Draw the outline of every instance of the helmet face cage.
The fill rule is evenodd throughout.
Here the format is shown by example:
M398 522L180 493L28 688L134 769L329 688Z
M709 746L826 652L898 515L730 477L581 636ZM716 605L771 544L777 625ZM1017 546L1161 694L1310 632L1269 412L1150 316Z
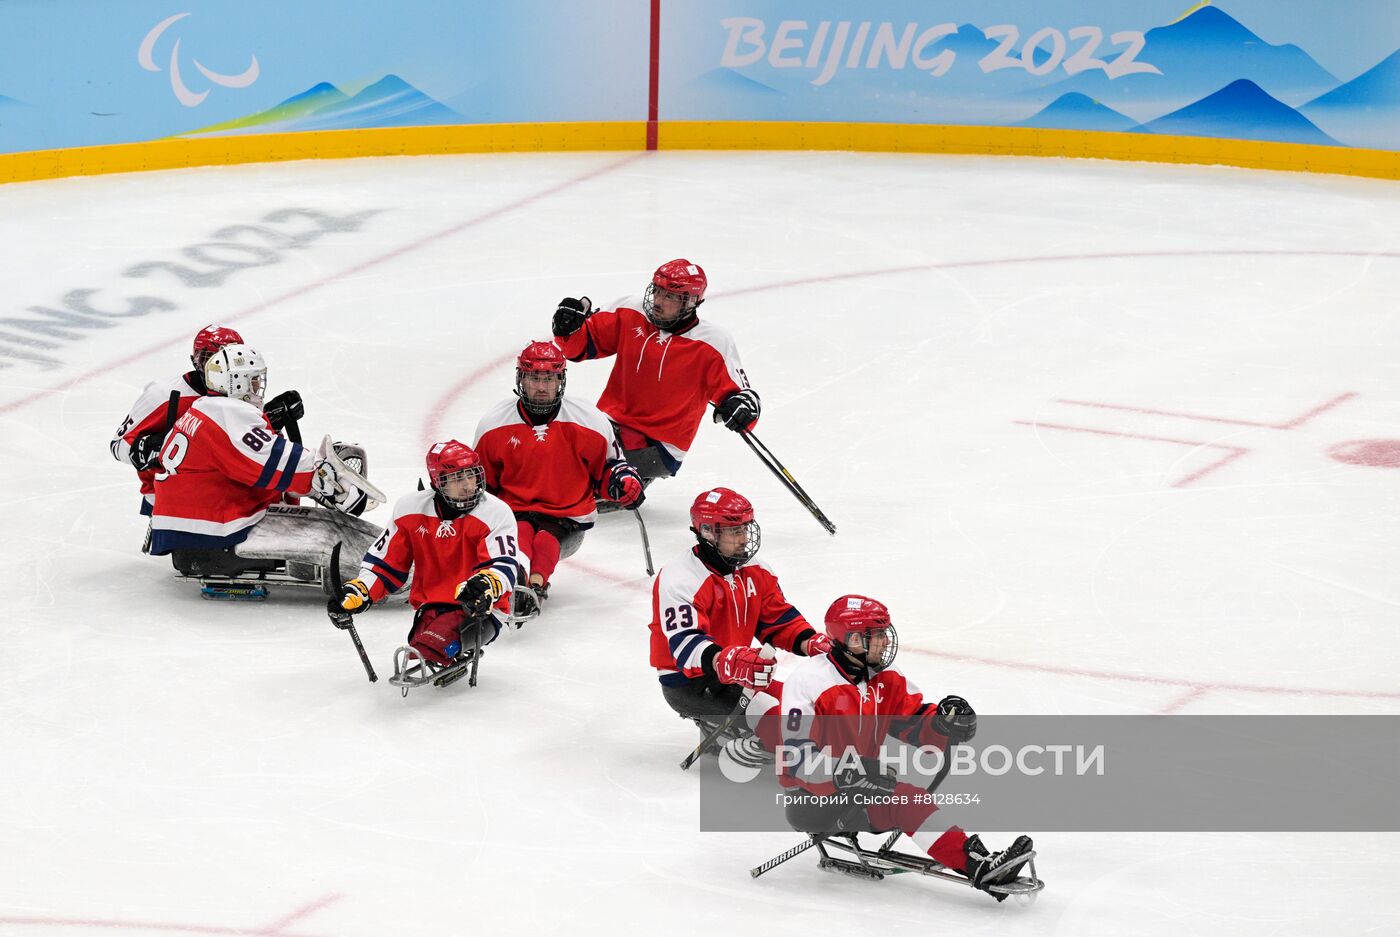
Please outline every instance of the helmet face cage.
M754 558L761 547L761 529L756 520L751 519L746 522L738 523L701 523L696 528L697 535L712 546L718 555L733 565L736 569ZM725 536L729 531L742 530L743 539L737 550L726 551L722 545L726 541L734 538Z
M204 364L204 379L208 390L220 395L245 401L259 408L263 406L267 369L257 351L240 344L229 344L211 353Z
M898 649L898 633L892 624L887 625L853 629L848 632L844 640L848 653L864 661L867 667L874 671L884 670L893 663ZM879 638L883 638L883 645L877 657L871 658L870 653L872 646L877 643ZM859 651L852 647L852 639L858 639L860 643Z
M672 291L652 281L645 291L643 302L643 313L652 324L661 330L671 330L685 323L695 317L700 300L693 293ZM680 311L672 317L663 319L658 314L658 303L667 301L679 301Z
M566 380L566 374L563 368L518 368L516 372L516 393L527 411L534 414L546 414L559 404L563 397ZM546 403L535 400L526 392L525 380L528 376L543 377L557 374L558 380L555 394Z
M479 504L485 491L484 472L480 465L474 465L453 470L433 472L430 479L433 489L448 505L459 511L468 512ZM465 482L469 479L475 479L475 486L465 498L452 498L444 490L444 484L455 482Z

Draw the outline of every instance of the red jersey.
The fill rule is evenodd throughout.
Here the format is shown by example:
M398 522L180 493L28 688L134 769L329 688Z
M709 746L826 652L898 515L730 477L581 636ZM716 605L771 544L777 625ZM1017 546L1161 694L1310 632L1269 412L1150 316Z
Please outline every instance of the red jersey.
M849 749L864 758L878 758L886 736L893 735L914 743L946 747L946 737L932 731L929 719L936 705L925 703L921 690L892 666L873 675L869 682L855 682L829 655L801 660L782 682L780 708L783 744L790 747L804 747L840 760ZM801 787L816 793L833 793L830 765L826 759L804 757L791 766L785 760L780 781L785 787Z
M567 517L589 528L596 518L595 498L611 465L622 459L610 422L596 407L562 397L556 417L546 423L533 426L522 413L518 399L505 400L487 412L478 425L472 446L482 459L487 487L516 512L536 512L555 517Z
M600 311L588 317L583 327L571 335L554 339L571 361L617 356L597 406L615 422L662 443L677 461L683 459L696 434L708 404L716 403L733 393L750 388L731 334L717 325L697 319L678 334L660 330L640 312L640 302L629 299L612 311Z
M310 491L315 453L274 433L260 409L244 401L222 397L198 397L172 428L160 453L163 470L155 476L151 553L159 556L183 548L225 548L244 541L253 525L262 519L267 507L285 494L304 495Z
M204 385L197 372L192 371L173 379L153 382L147 385L110 441L109 447L114 459L132 465L131 448L137 436L150 432L165 431L169 396L173 392L179 392L176 417L182 416L196 400L204 395ZM143 497L141 512L145 516L152 513L154 498L155 468L137 472Z
M704 675L702 664L706 653L734 645L750 646L754 639L794 653L815 631L798 610L786 601L773 571L761 562L751 562L725 577L705 565L694 548L660 570L653 583L650 663L658 670L661 684L680 685Z
M519 573L528 575L528 558L516 554L516 519L505 503L487 492L470 512L450 520L442 518L432 489L407 494L396 501L392 522L361 560L360 576L375 602L402 588L411 571L413 575L409 599L415 609L426 603L454 603L459 586L477 571L489 566L499 572L513 588ZM509 613L511 596L508 591L497 604L497 608Z

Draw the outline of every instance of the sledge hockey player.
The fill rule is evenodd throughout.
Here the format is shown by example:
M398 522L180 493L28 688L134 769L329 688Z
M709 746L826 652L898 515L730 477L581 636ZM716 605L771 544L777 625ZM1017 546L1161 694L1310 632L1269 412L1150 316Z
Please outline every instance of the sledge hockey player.
M698 494L689 511L697 545L659 571L653 583L650 662L657 670L665 701L681 716L695 720L707 734L734 712L745 688L766 688L772 679L773 663L753 640L801 655L824 655L832 645L826 636L818 633L784 597L773 569L755 559L762 535L750 501L728 488L715 488Z
M379 495L363 477L347 468L326 439L317 452L277 435L263 408L267 369L260 354L244 343L225 344L209 356L203 368L207 396L195 397L184 414L175 421L158 455L160 469L155 478L150 547L151 555L170 555L177 570L188 577L238 577L251 573L257 579L288 564L276 556L276 544L261 544L274 550L242 550L256 531L264 534L261 541L283 539L285 546L307 548L319 560L328 555L331 543L307 544L313 526L352 536L356 531L357 518L313 517L313 509L300 508L277 520L275 532L259 531L270 506L285 496L309 496L341 513L364 503L370 494Z
M1032 838L1019 835L1008 848L994 852L956 826L944 828L931 820L937 808L923 788L899 781L884 770L877 759L887 734L913 745L946 748L969 740L976 734L977 714L964 698L948 695L936 705L926 702L918 688L893 666L899 643L886 605L865 596L847 595L834 600L823 619L830 651L799 662L782 683L776 727L771 719L761 727L765 737L776 729L788 750L825 754L829 758L782 758L780 782L790 795L785 802L786 817L793 828L807 833L903 832L936 862L967 877L969 883L1003 901L1007 894L988 889L1015 877L1016 870L1032 855ZM746 718L756 726L765 714L751 708ZM844 797L808 797L803 795L848 795Z
M204 364L212 354L226 345L244 342L241 335L233 329L212 324L200 330L193 339L191 358L193 369L173 379L152 382L147 385L110 441L109 449L116 460L133 466L137 471L142 496L141 515L150 516L154 503L154 479L159 467L159 452L174 420L183 415L196 400L208 393L203 374ZM275 431L279 431L289 422L302 417L303 405L297 391L286 391L267 403L265 410ZM170 413L169 401L172 394L176 395L176 409Z
M561 558L574 554L596 519L595 498L605 498L633 511L644 501L642 481L634 468L622 458L611 423L594 406L565 397L566 360L560 348L549 342L532 342L518 355L514 396L496 405L480 420L472 445L482 460L486 487L510 507L518 523L518 549L530 563L530 578L515 589L515 621L538 615L549 590L549 580Z
M623 300L612 311L595 311L588 297L562 299L554 315L552 331L570 361L616 356L609 379L597 405L615 423L623 453L646 481L677 474L696 434L707 404L714 404L714 420L737 432L753 429L759 418L760 402L741 365L736 344L728 331L697 316L698 306L703 303L708 280L702 268L682 258L660 265L642 297Z
M412 572L409 602L416 609L407 644L396 652L393 684L406 689L433 681L443 685L478 661L481 648L495 640L511 612L511 594L520 574L528 574L528 559L517 554L515 517L506 504L486 491L481 457L473 449L454 439L434 444L425 456L430 489L409 493L396 502L391 523L363 556L358 577L344 584L340 594L327 604L331 620L339 627L349 627L352 615L360 614L404 586Z

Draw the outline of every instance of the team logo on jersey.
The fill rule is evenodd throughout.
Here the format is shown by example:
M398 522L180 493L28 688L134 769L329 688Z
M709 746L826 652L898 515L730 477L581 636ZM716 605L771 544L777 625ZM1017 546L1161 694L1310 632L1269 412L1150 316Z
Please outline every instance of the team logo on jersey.
M445 519L441 520L436 532L436 536L440 539L448 537L455 537L457 533L452 521Z
M547 440L548 424L538 426L534 427L535 438L537 442L543 442Z
M417 527L416 532L417 534L426 536L427 532L426 525L421 524Z
M644 337L644 331L642 327L639 326L635 328L635 337Z
M509 437L508 443L513 447L517 447L521 445L520 439L517 436L513 435Z

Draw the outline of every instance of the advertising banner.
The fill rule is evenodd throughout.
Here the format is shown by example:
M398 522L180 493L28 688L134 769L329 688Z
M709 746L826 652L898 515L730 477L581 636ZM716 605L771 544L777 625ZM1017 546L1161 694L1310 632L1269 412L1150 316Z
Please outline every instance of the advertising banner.
M1199 136L1400 150L1400 17L1386 0L1362 0L1344 5L1277 3L1266 0L1222 0L1191 5L1189 0L1015 0L920 2L913 0L730 0L662 4L661 111L662 120L831 121L972 125Z
M647 106L648 0L607 0L597 3L515 0L511 4L409 0L388 4L351 0L248 0L174 4L149 0L13 0L0 6L0 32L6 39L0 66L0 152L244 134L464 124L644 120Z

